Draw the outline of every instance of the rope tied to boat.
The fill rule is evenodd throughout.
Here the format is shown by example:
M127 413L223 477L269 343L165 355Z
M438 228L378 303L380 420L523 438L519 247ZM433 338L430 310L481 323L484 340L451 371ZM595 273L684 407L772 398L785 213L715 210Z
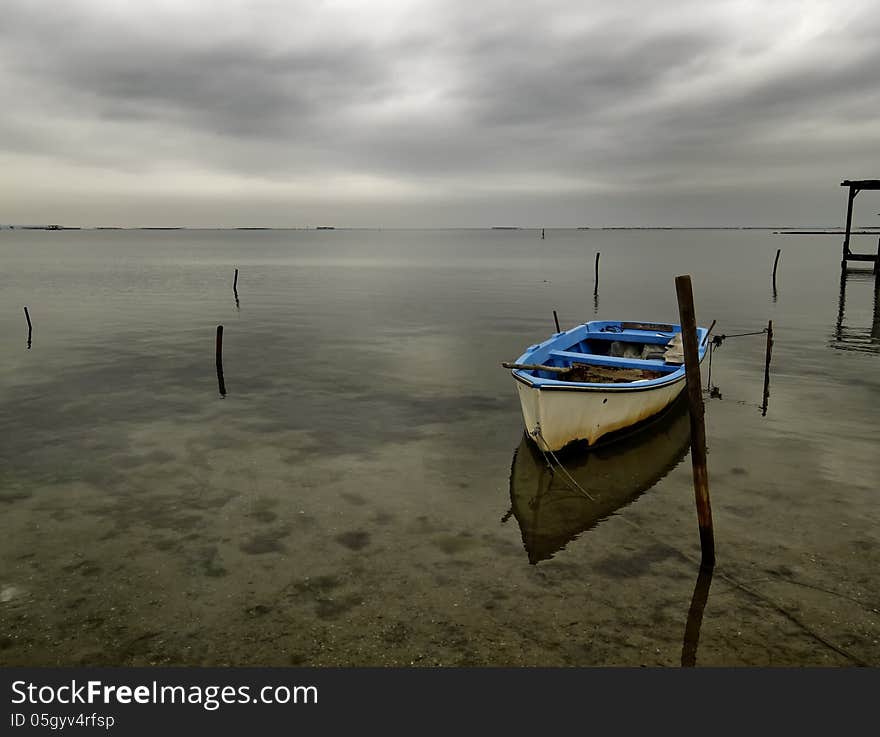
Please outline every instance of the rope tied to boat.
M712 338L711 347L720 347L725 339L732 338L760 335L766 334L768 331L766 327L760 331L735 334L723 334L717 335Z
M717 391L717 387L713 387L711 380L712 360L714 350L720 347L726 339L751 336L764 335L768 333L768 327L758 331L733 334L720 334L713 337L709 345L708 379L707 384L709 392L714 396ZM720 392L716 395L720 397Z
M595 497L585 490L574 478L567 470L549 446L541 431L540 422L535 427L529 434L535 439L540 439L541 443L535 442L544 457L546 463L551 472L555 474L555 470L550 458L552 458L558 468L564 475L563 479L572 491L576 491L582 494L592 501L596 501ZM542 445L547 447L546 452ZM548 459L548 452L550 457Z

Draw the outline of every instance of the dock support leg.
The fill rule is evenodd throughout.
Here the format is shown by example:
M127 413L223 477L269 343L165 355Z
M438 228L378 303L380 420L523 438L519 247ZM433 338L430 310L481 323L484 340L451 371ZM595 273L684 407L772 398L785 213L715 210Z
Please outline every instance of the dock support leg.
M880 270L875 271L873 317L871 335L874 340L880 341Z
M853 202L859 190L852 186L849 187L847 214L845 236L843 247L843 259L845 264L846 259L850 252L850 241L852 221Z
M840 342L842 338L843 323L845 311L846 296L847 276L846 261L843 261L841 267L839 294L838 314L836 324L835 333L836 341Z

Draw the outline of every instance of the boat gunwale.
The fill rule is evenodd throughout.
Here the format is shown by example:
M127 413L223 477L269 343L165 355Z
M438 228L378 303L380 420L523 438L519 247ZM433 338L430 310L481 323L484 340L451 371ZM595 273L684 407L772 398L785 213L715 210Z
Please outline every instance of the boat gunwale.
M530 388L541 390L568 391L617 392L632 392L658 389L682 381L686 378L684 371L675 370L669 376L643 382L615 383L581 382L569 382L554 380L537 379L541 384L533 383L526 377L521 377L515 370L513 374L514 379Z

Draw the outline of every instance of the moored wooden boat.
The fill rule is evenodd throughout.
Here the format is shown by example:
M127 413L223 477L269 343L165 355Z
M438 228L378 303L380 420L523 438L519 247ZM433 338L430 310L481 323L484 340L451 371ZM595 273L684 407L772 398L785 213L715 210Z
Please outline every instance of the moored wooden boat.
M675 324L616 321L592 321L552 335L547 340L531 346L512 364L506 363L516 382L526 432L542 450L559 450L571 442L582 440L591 445L608 433L634 425L655 415L670 405L685 387L685 373L682 355L680 326ZM697 327L700 362L705 357L708 329Z
M574 448L560 457L566 472L548 465L544 454L525 436L515 452L511 466L510 487L511 510L519 525L524 547L532 564L551 558L571 541L654 486L685 458L689 449L690 430L686 399L681 398L665 411L639 429L614 442L587 449ZM589 498L577 486L589 493Z

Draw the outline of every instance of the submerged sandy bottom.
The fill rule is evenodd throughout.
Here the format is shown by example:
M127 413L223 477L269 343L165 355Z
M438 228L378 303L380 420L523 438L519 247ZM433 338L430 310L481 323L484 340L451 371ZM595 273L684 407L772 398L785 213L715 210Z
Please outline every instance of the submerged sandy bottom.
M3 539L2 656L6 664L525 665L679 665L698 568L698 545L687 459L649 492L539 565L528 565L516 518L501 522L510 505L505 480L510 446L492 424L475 416L464 427L427 426L413 440L390 443L366 455L327 455L298 433L276 432L256 443L223 414L212 419L212 432L155 422L133 434L134 449L107 456L115 471L112 489L86 481L61 480L43 493L6 491ZM734 441L721 453L713 446L711 470L719 565L712 581L699 635L698 664L770 665L880 663L876 521L847 512L847 501L875 493L873 488L837 483L807 511L801 503L804 480L821 478L823 470L792 449L767 450L772 475L747 470ZM448 459L447 433L484 430L498 468L487 466L485 445Z

